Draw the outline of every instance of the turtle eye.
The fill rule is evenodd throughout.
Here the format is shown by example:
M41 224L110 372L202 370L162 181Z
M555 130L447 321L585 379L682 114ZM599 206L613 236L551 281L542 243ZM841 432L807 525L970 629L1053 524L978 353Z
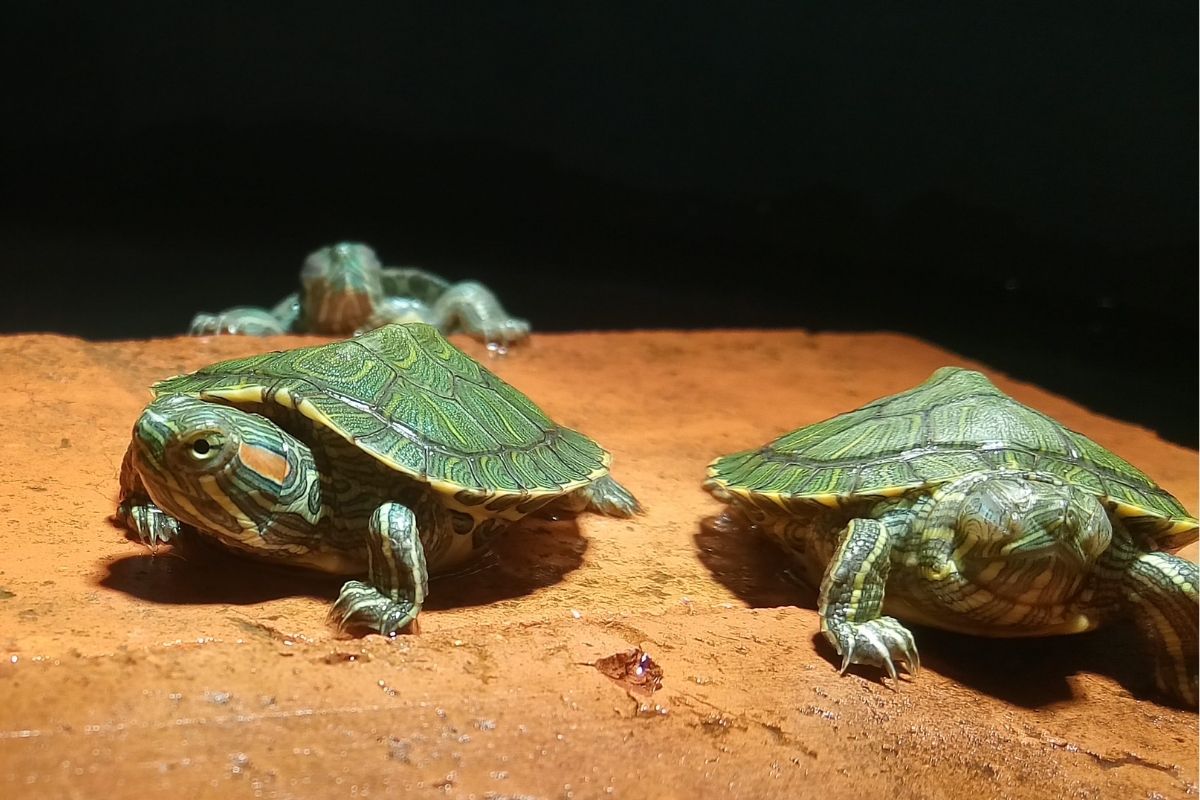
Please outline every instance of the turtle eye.
M206 432L189 439L186 443L186 452L196 461L201 462L209 460L218 454L221 448L222 442L220 435L213 432Z

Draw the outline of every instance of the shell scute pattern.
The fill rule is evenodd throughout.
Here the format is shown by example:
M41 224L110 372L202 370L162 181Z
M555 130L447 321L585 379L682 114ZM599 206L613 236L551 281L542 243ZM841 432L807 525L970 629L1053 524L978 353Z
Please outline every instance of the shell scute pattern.
M387 325L356 338L325 345L220 362L193 373L156 383L155 394L192 394L244 402L251 396L263 403L281 402L324 425L390 466L424 480L449 484L449 489L465 488L477 493L556 494L576 488L608 470L609 455L594 440L555 424L530 400L453 346L429 324Z
M947 367L914 389L872 402L856 410L793 431L756 450L736 453L717 460L709 467L710 480L743 497L758 494L807 497L829 505L856 495L891 495L952 480L975 471L1002 468L1043 471L1114 502L1122 515L1148 515L1170 520L1190 520L1187 510L1136 467L1079 433L1067 429L1045 415L1010 398L979 373Z
M1037 464L1037 458L1034 454L1024 450L1005 447L980 452L987 459L992 467L1020 471L1030 471L1035 469ZM1091 473L1084 470L1077 471L1086 472L1091 477Z
M777 540L802 568L816 589L822 632L842 658L842 673L852 664L880 666L894 680L900 663L915 675L921 664L909 622L966 633L998 637L1076 634L1121 619L1133 619L1150 656L1156 688L1190 708L1197 704L1197 570L1194 562L1168 552L1197 539L1198 523L1172 496L1119 456L1004 394L978 373L947 367L917 387L778 438L761 447L718 458L710 464L705 488L730 508L721 516L730 531L757 530Z
M563 479L561 473L550 471L534 457L532 453L519 450L510 449L503 452L503 456L506 462L506 467L514 474L524 476L523 484L542 485L555 485Z
M536 440L544 435L546 428L528 416L528 410L512 404L507 404L515 413L501 413L495 398L495 392L469 381L458 383L456 397L468 419L477 421L482 433L502 447L519 447Z

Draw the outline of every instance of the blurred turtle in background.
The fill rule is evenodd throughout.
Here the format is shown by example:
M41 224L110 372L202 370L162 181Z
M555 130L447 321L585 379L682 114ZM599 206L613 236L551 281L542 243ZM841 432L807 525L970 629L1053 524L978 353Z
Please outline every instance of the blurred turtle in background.
M340 243L317 250L306 258L300 276L301 290L288 296L270 310L243 305L216 314L200 313L195 316L188 331L193 335L234 334L264 336L294 333L343 336L358 335L389 323L423 322L434 326L445 334L462 332L484 341L492 351L503 352L529 335L529 322L509 315L489 289L476 281L450 282L441 277L416 268L384 268L371 248L361 243Z

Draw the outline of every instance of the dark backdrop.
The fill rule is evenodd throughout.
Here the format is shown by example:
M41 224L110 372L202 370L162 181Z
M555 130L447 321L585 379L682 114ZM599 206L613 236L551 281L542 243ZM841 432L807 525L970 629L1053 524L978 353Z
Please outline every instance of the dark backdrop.
M178 334L196 311L272 302L292 289L304 254L337 239L367 240L389 264L420 264L451 277L481 279L539 330L751 326L898 330L920 336L1195 447L1197 436L1197 9L1195 3L945 4L683 3L620 11L605 3L388 4L375 12L334 4L246 9L235 3L35 3L7 10L0 41L5 66L3 199L0 258L10 289L0 293L3 331L59 331L98 339Z

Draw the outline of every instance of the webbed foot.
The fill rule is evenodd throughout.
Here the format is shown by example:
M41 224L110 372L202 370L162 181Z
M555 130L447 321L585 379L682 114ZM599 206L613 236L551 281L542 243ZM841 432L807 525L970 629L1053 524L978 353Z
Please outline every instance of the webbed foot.
M919 669L919 659L912 634L893 617L881 615L890 562L893 534L882 521L868 518L856 518L849 521L823 579L819 597L822 631L844 658L840 670L843 675L851 664L880 665L893 680L897 677L895 661L906 663L909 673L915 675Z
M350 631L363 629L389 636L395 635L403 628L416 620L420 607L412 598L403 597L393 600L372 586L361 581L353 580L344 584L338 598L329 612L328 619L339 631Z
M179 522L151 503L137 504L122 501L117 510L117 520L129 530L137 535L141 543L153 549L164 543L169 543L178 537L180 532Z
M216 314L202 313L195 315L189 328L189 335L210 335L233 334L256 336L280 335L286 332L284 325L270 312L264 309L249 307L238 307Z
M501 355L507 352L508 348L529 336L530 328L528 321L510 315L501 305L490 289L475 281L463 281L453 286L440 297L434 306L434 316L443 332L461 331L483 340L491 352Z
M414 512L402 504L389 502L383 504L373 513L368 525L367 546L370 583L354 580L346 582L329 613L329 619L340 631L365 629L391 636L416 619L428 590L428 577L423 546L420 539Z
M510 347L529 337L531 327L527 320L517 318L504 318L493 324L484 325L477 334L483 340L489 351L504 355Z
M911 632L893 617L884 616L861 622L845 622L826 629L825 633L843 658L839 673L843 675L852 664L880 666L894 681L897 677L896 662L903 662L911 675L916 675L920 667L920 660Z

